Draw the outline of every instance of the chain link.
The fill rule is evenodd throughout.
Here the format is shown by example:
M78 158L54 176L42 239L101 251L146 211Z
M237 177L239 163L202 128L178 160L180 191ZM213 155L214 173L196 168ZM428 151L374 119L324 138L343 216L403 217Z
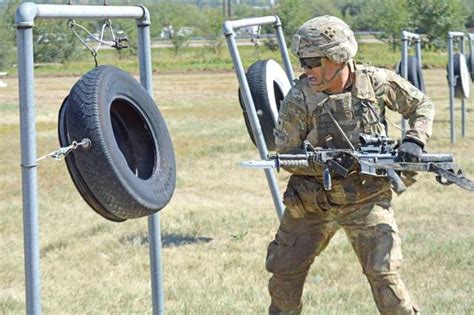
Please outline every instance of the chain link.
M257 32L255 33L250 33L251 39L250 41L253 43L256 50L257 60L260 60L260 54L259 50L260 46L260 40L259 42L261 35L261 25L258 25Z
M98 65L97 56L100 49L102 45L106 45L115 48L119 50L128 47L128 45L123 43L129 40L125 37L116 37L113 29L111 19L106 19L101 28L101 32L99 37L93 34L83 26L77 23L73 19L68 21L68 26L79 40L91 53L94 59L95 64L96 68ZM77 32L76 28L78 28L85 33L89 36L87 37L99 43L96 48L91 47ZM112 40L104 40L104 35L107 28L111 34Z
M90 139L87 138L83 138L81 142L73 141L72 142L69 146L59 148L59 149L42 156L35 161L38 162L49 157L56 160L60 160L79 147L83 147L84 149L88 149L91 145L92 144Z

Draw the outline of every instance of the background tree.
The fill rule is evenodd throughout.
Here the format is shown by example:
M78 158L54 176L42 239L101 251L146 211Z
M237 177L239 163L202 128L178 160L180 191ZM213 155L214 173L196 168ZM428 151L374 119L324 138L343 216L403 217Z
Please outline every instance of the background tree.
M224 21L224 18L221 10L214 8L207 8L202 10L203 16L198 22L196 26L197 28L197 33L203 36L207 39L207 44L206 44L215 55L219 55L223 47L224 41L224 37L222 33L222 25Z
M434 48L445 47L446 43L447 33L450 31L465 31L465 25L469 13L459 0L408 0L409 7L413 10L411 17L411 23L418 33L425 34L427 35L429 46Z
M12 0L0 13L0 69L10 68L15 63L16 57L15 48L16 46L15 10L19 3L19 0Z
M314 17L327 14L341 17L341 11L336 7L332 1L328 0L282 0L280 4L276 8L275 12L280 18L282 22L285 35L286 36L287 44L291 43L291 37L304 22Z
M69 27L66 20L53 20L55 21L41 19L35 22L34 39L34 59L36 63L47 63L54 62L59 63L68 61L78 56L80 47L82 46L80 42Z
M411 15L407 0L366 0L362 5L360 13L354 17L353 27L358 30L377 31L383 32L383 34L377 36L380 38L385 39L391 42L394 51L400 39L401 30L405 30L409 31L413 29L411 25Z
M153 21L152 26L151 33L153 37L159 36L164 27L172 27L172 30L170 40L176 55L178 55L183 48L187 47L192 36L195 31L195 26L202 17L203 15L197 6L173 2L175 1L165 0L149 7L152 20Z

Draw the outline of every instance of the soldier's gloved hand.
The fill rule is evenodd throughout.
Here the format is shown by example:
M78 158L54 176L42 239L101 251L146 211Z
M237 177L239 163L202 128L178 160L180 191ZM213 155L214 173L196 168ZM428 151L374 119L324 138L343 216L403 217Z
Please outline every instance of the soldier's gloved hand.
M398 149L398 154L396 160L399 162L418 162L420 161L423 150L423 144L413 139L404 139L402 143Z

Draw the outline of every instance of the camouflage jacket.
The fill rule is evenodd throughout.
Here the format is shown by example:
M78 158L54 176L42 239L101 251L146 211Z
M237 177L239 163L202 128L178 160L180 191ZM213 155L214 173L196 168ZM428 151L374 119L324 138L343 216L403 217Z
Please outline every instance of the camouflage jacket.
M323 93L316 93L312 91L305 76L297 80L281 104L277 125L274 131L276 145L278 153L288 153L301 148L304 140L309 140L313 146L325 148L349 148L348 143L334 122L333 117L356 148L359 143L359 133L386 135L386 131L383 122L386 109L398 112L408 119L410 128L406 131L406 138L412 138L424 144L427 142L432 132L432 124L434 116L434 106L430 99L406 80L391 71L374 67L352 63L353 79L351 90L345 93L330 95ZM354 174L345 179L333 180L333 189L329 194L330 202L343 204L361 201L391 190L386 178L371 178ZM293 169L289 168L288 171L296 175L308 176L314 180L321 181L323 171L319 168L303 169Z

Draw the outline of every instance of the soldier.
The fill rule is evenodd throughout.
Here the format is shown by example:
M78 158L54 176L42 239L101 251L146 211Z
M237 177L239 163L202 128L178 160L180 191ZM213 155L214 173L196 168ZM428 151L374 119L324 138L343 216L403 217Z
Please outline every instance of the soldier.
M277 149L281 153L294 153L301 149L304 140L308 140L314 147L329 148L354 148L358 146L360 133L385 135L384 116L386 108L401 113L409 122L409 128L398 151L400 161L418 161L424 147L431 134L434 111L433 103L421 92L407 81L391 71L357 64L353 60L358 48L353 32L348 25L338 18L330 16L320 16L312 19L303 24L293 38L292 51L299 59L304 73L286 96L281 106L277 125L274 131ZM387 178L359 175L355 169L345 178L333 177L331 190L325 192L322 182L322 169L316 166L307 169L287 168L291 175L283 200L286 208L274 241L269 244L266 262L266 269L273 274L269 282L269 290L271 297L270 314L299 314L302 309L302 295L305 279L314 260L325 248L338 229L342 228L348 237L370 285L377 308L381 314L415 314L417 310L399 275L402 258L400 239L391 204L391 187ZM412 176L404 176L405 184L413 182Z

